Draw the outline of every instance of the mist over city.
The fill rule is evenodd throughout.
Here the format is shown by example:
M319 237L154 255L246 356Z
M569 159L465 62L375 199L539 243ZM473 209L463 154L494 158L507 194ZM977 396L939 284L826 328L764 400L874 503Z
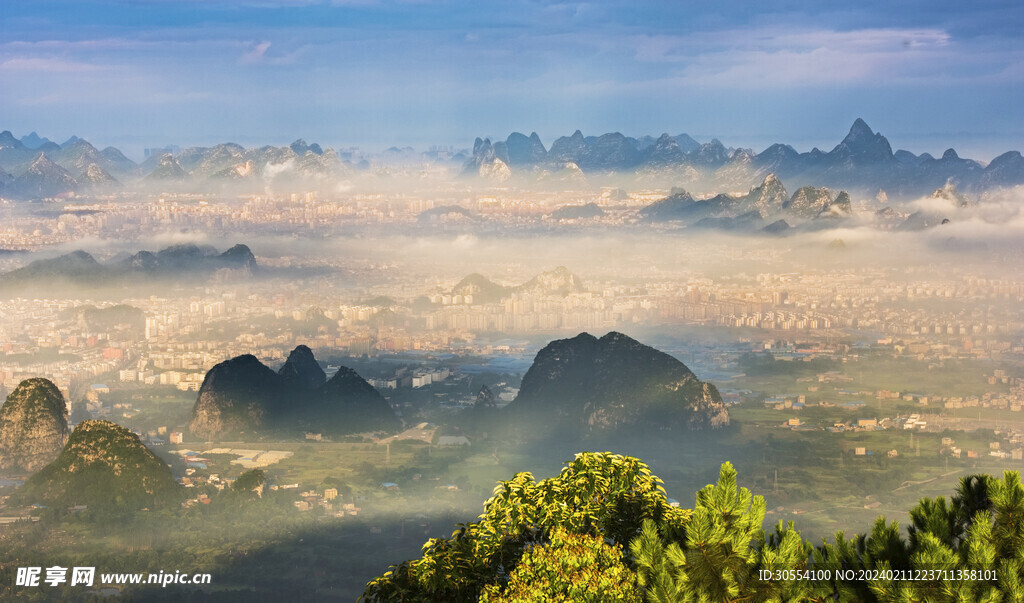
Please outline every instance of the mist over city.
M1012 3L813 6L777 3L713 9L655 4L514 2L489 11L470 3L272 1L123 3L94 0L0 7L0 80L19 84L0 87L0 400L0 598L167 600L701 600L1012 600L1022 596L1024 416L1024 124L1014 101L1022 96L1021 13Z

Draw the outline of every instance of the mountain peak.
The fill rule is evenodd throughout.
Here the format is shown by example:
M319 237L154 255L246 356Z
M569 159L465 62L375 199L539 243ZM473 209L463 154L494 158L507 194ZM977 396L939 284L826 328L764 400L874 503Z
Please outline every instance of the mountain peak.
M0 410L0 470L33 472L43 467L55 459L67 441L69 435L67 403L59 390L50 380L41 378L23 380L8 397Z
M289 355L285 363L278 372L285 381L287 386L310 390L322 386L326 381L326 375L315 359L312 350L304 345L298 345Z
M863 119L858 117L852 125L846 138L866 136L869 137L874 135L873 131L867 123Z
M789 195L784 186L774 173L769 173L760 185L751 189L746 198L749 207L760 212L762 216L769 216L781 211L789 199Z
M95 163L89 163L79 179L91 186L107 186L119 184L117 180L99 165Z
M728 424L728 414L715 387L698 380L688 368L676 359L619 332L610 332L600 338L584 332L572 338L552 341L540 351L523 379L519 395L507 408L515 416L534 419L547 426L560 425L559 433L569 430L606 430L631 425L687 426L691 428L714 427Z
M53 505L68 505L85 504L92 506L130 509L177 504L176 496L179 490L168 465L142 444L137 435L122 426L106 420L86 420L78 425L55 460L29 479L15 494L23 503L43 502Z
M398 428L400 421L380 394L353 370L343 367L328 381L308 346L298 346L292 352L279 373L275 373L252 355L242 355L218 364L207 373L194 406L190 428L193 434L205 438L239 433L266 432L292 433L312 429L326 433L337 434Z
M481 387L477 394L474 404L474 409L492 409L496 407L497 399L490 388L486 384L481 386Z
M255 256L247 245L239 243L233 246L218 256L221 263L229 266L236 267L253 269L257 268Z
M18 196L26 198L42 198L56 196L77 189L79 184L66 170L51 160L46 154L41 152L34 159L26 172L17 178L12 184L12 188Z
M20 148L24 147L22 142L13 136L13 135L9 130L0 131L0 148L11 147Z
M838 145L828 154L833 161L848 162L853 165L875 164L888 162L893 160L893 152L887 139L879 133L874 133L863 119L858 118L851 127L849 132L842 142Z
M657 167L677 165L683 161L684 157L684 152L681 148L676 139L667 133L663 133L654 143L644 151L647 163Z
M146 176L147 179L154 180L180 180L187 177L186 172L171 153L166 153L160 156L158 164L155 169Z
M47 138L41 137L33 130L29 135L23 136L20 140L26 148L34 149L38 148L44 144L50 142Z

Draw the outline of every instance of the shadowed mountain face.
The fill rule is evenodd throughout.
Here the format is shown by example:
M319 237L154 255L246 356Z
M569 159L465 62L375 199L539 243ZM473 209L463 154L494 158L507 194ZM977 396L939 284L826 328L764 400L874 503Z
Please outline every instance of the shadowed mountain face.
M320 388L309 402L299 408L300 421L306 421L305 429L331 434L339 434L372 431L392 431L401 428L401 422L379 392L353 370L346 367L340 367L337 373Z
M281 378L252 355L242 355L216 365L206 374L194 408L190 429L193 434L202 438L213 438L223 434L255 430L265 428L271 416L283 414L285 405L284 398L284 384Z
M557 425L569 432L603 431L632 426L669 429L686 427L690 429L713 428L727 425L730 418L714 385L702 382L682 363L670 356L620 333L611 332L599 339L585 332L573 338L553 341L540 351L523 379L518 396L505 410L509 420L525 425Z
M291 354L279 373L275 373L252 355L243 355L218 364L207 373L194 407L190 429L195 436L208 439L241 435L245 437L261 434L295 435L305 431L314 431L329 435L398 429L401 423L388 404L373 387L352 370L343 366L329 381L308 348L300 345Z
M67 407L63 395L51 381L41 378L24 380L7 398L0 411L0 472L35 472L55 459L67 441L69 432Z
M327 380L324 372L317 362L311 350L306 345L300 345L293 350L280 370L279 373L286 387L300 389L311 390L321 387Z
M547 152L535 131L528 137L516 131L510 135L506 141L508 164L513 167L524 166L532 166L544 162Z
M167 506L177 504L180 488L172 476L169 467L142 443L137 436L126 428L106 420L88 420L79 424L56 459L30 478L15 496L23 503L41 503L53 505L87 505L91 507L135 509Z

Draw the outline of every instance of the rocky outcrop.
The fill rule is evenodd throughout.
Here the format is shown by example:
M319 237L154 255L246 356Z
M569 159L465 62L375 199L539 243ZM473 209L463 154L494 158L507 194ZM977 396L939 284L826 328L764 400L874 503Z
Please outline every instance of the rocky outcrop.
M474 403L473 408L478 409L492 409L496 408L497 400L491 389L486 385L482 385L476 396Z
M354 371L343 367L328 381L308 347L298 346L277 374L252 355L239 356L214 366L206 375L193 410L190 431L199 438L210 439L229 437L249 438L264 434L294 435L311 430L330 435L398 429L402 424L383 397L367 382Z
M41 378L24 380L7 398L0 411L0 470L6 473L17 472L35 472L54 460L68 440L69 435L67 406L63 395L51 381Z
M751 211L757 211L763 216L771 216L781 212L784 204L789 200L789 196L784 186L774 173L766 175L761 185L752 188L740 206L744 213Z
M210 439L224 435L259 430L264 427L266 418L280 412L283 407L283 383L281 377L263 364L255 356L247 354L230 359L215 366L206 374L193 409L190 431L197 437Z
M784 204L783 209L789 213L801 218L809 219L817 215L831 204L833 199L833 193L830 189L823 187L806 186L797 190L789 200Z
M540 351L525 376L516 399L505 408L509 418L524 425L560 425L571 431L605 431L631 426L651 427L661 429L684 428L694 429L715 428L729 424L728 413L716 388L712 385L701 381L683 364L671 356L620 333L611 332L599 339L585 332L573 338L553 341Z

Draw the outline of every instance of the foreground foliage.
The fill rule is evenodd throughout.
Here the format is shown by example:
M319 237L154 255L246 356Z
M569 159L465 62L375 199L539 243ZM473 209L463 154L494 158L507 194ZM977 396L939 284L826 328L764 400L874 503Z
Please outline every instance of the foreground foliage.
M526 472L498 484L477 521L459 526L451 537L428 540L422 558L402 563L368 584L362 598L372 601L692 601L1024 601L1024 487L1017 472L1006 472L1002 478L983 475L964 477L952 499L923 499L911 511L906 538L897 523L879 517L869 533L847 538L843 532L815 547L790 525L777 524L769 534L762 529L766 506L764 499L738 486L736 472L728 462L722 466L718 482L699 491L692 511L670 506L660 481L641 460L608 453L580 453L555 477L537 482Z
M569 533L564 528L556 528L552 533L550 543L534 546L525 552L520 562L510 576L507 587L503 591L496 583L485 587L480 599L481 603L539 603L561 599L589 603L620 601L640 603L642 599L637 583L638 576L623 563L621 547L608 545L599 537Z

